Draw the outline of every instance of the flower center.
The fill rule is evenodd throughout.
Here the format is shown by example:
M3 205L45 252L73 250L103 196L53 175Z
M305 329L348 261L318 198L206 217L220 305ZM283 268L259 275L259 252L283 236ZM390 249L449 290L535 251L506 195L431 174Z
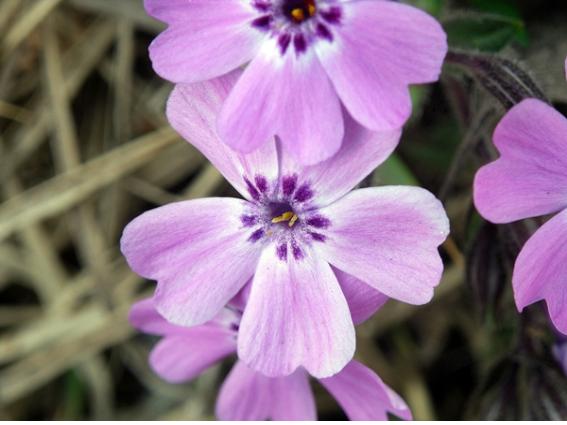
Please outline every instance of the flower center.
M317 9L315 4L315 0L286 0L283 4L283 11L284 15L288 17L292 21L297 24L299 24L311 18L315 15Z
M291 48L298 56L305 53L315 43L322 41L330 43L334 41L334 28L342 24L342 8L340 0L249 0L259 16L251 21L252 27L260 31L268 33L277 40L277 45L283 57Z
M298 216L293 210L291 206L287 203L273 203L270 205L271 215L271 223L274 224L282 223L286 223L289 228L292 228L298 220Z
M293 226L298 219L297 215L291 211L288 211L274 218L270 221L274 224L278 223L287 222L289 227L293 227Z
M300 261L305 255L304 248L314 243L325 243L327 239L326 231L331 225L331 221L319 212L311 203L315 195L315 191L308 181L301 181L296 173L281 176L277 181L271 181L262 175L257 175L252 178L242 176L251 199L248 209L240 217L241 223L244 228L248 228L248 241L253 244L258 243L270 242L274 244L277 258L285 262L289 257Z

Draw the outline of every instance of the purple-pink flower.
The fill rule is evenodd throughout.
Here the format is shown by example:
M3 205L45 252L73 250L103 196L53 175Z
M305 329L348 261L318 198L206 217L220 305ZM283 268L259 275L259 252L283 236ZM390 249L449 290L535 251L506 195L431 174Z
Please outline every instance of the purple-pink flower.
M146 9L150 15L168 24L169 28L151 44L150 54L156 73L176 83L194 83L221 76L249 62L248 66L229 96L220 112L219 127L221 138L232 147L242 152L251 152L278 135L285 149L303 164L314 164L330 157L339 150L345 130L343 106L357 122L372 130L381 131L401 128L411 113L411 101L407 85L437 81L447 49L446 35L436 20L420 10L400 3L382 0L145 0Z
M546 301L551 319L558 330L567 335L567 119L546 103L535 99L527 99L511 109L499 123L494 134L494 142L501 155L499 159L481 168L476 176L474 186L474 198L476 206L483 217L494 223L507 223L526 218L559 213L548 221L528 240L516 260L513 276L513 286L516 304L520 312L529 305L542 300Z
M235 353L237 336L242 312L240 303L231 304L211 321L197 327L187 328L170 324L155 311L153 299L146 299L134 305L130 313L130 322L142 331L163 337L150 354L150 364L156 373L169 382L178 383L189 381L217 362ZM222 420L316 420L316 410L314 398L309 385L309 374L302 368L288 376L273 378L264 376L248 367L241 361L237 361L221 388L216 405L216 416ZM411 413L403 400L394 392L370 369L355 361L351 361L342 371L331 377L318 380L335 398L351 420L386 420L388 412L404 419L411 419ZM364 310L373 307L360 298L358 308Z
M215 118L239 75L235 72L203 83L178 85L168 101L167 115L174 128L201 151L245 199L223 198L200 199L171 204L145 213L126 226L120 246L132 269L142 276L159 281L155 297L156 309L170 322L185 326L195 326L209 321L251 280L250 298L243 315L238 342L238 356L249 366L268 376L288 375L301 366L314 376L325 377L337 373L351 360L355 349L354 327L348 307L348 297L365 297L381 304L384 295L410 304L423 304L430 300L442 274L443 263L437 250L448 234L449 224L441 203L426 190L413 187L375 187L348 192L388 156L398 143L400 132L375 133L364 129L347 116L345 140L339 153L331 159L313 166L300 166L274 139L255 152L245 155L237 154L221 142L216 132Z

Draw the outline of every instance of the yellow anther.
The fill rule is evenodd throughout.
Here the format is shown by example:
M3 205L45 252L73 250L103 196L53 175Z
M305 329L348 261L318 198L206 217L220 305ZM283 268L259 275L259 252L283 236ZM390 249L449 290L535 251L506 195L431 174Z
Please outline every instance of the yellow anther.
M298 216L294 213L291 211L289 211L284 213L279 216L273 218L271 221L273 224L284 222L288 222L288 226L291 227L297 222L298 218Z
M314 16L316 11L316 7L314 3L315 2L309 2L308 7L308 12L311 18L312 17Z
M284 213L279 216L275 217L272 219L272 223L278 223L291 220L295 214L293 212L289 211Z
M305 19L305 14L303 9L301 8L296 8L291 11L291 15L296 22L303 22Z
M293 227L293 226L296 222L298 220L298 216L295 214L294 213L290 220L288 224L288 225L290 228Z

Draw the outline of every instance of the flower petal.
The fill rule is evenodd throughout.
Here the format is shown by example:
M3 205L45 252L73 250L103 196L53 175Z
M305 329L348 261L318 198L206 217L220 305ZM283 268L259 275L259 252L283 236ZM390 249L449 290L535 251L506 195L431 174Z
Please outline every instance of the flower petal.
M225 357L235 352L236 348L235 336L228 331L220 328L205 325L191 328L186 328L184 333L167 336L159 342L150 354L150 364L153 370L161 377L170 383L180 383L191 380Z
M207 158L244 197L252 199L244 177L252 181L257 175L261 175L270 181L275 181L278 176L278 161L275 142L273 139L264 144L261 148L249 154L243 155L233 151L220 140L217 131L217 119L224 101L240 76L242 72L238 70L216 79L200 83L190 84L177 84L169 99L167 106L167 118L176 131L203 153Z
M237 294L230 302L230 306L240 312L243 312L248 301L250 293L252 278L248 282Z
M313 421L317 419L317 415L315 402L309 382L309 378L304 369L298 369L292 374L286 377L272 378L271 388L274 399L272 406L271 420L276 421Z
M153 298L147 298L136 303L131 307L128 318L130 323L136 328L148 334L161 335L165 335L175 333L182 329L181 327L171 324L156 311Z
M168 0L144 0L144 6L147 13L156 19L169 24L179 24L190 25L193 27L198 26L198 29L202 29L219 21L235 19L239 16L253 16L253 9L246 6L245 3L238 0L215 0L215 7L211 7L210 0Z
M333 268L333 270L341 287L343 293L347 301L352 318L355 325L362 323L367 320L383 306L388 301L388 297L367 284L340 270Z
M343 103L356 120L369 129L380 131L400 128L408 118L411 112L411 101L408 89L409 84L432 82L438 79L447 49L446 35L437 21L419 9L395 2L385 1L361 0L342 3L344 15L342 25L336 29L337 37L332 43L318 43L316 47L317 53L324 67L331 79Z
M296 174L300 180L298 185L307 184L311 187L314 193L313 201L308 204L309 208L325 206L338 199L347 193L374 170L380 164L385 161L398 145L401 134L400 130L385 132L373 132L366 129L356 122L345 112L345 135L343 143L338 153L328 160L312 166L303 166L299 163L285 151L280 153L280 172L282 176Z
M150 355L150 364L156 373L169 382L183 382L191 379L224 357L236 351L236 333L223 323L231 320L233 313L228 310L224 310L212 321L202 326L190 327L177 326L169 323L157 313L152 297L133 304L129 317L130 321L139 329L145 332L160 335L166 335L164 339L153 349Z
M431 194L422 188L394 186L363 189L352 192L333 204L319 211L331 220L331 225L326 231L326 241L317 245L318 252L330 263L337 268L361 280L389 297L412 304L424 304L431 300L434 287L439 283L443 269L443 264L437 249L449 233L448 219L440 202Z
M247 210L247 201L227 198L209 198L176 203L149 211L132 221L125 229L121 242L121 248L131 268L141 276L159 281L154 303L159 313L172 323L185 326L194 326L212 319L231 298L235 296L253 274L259 257L259 248L249 238L252 230L245 228L240 221Z
M302 365L310 374L317 377L329 376L340 371L353 356L355 345L354 327L349 312L347 303L330 266L305 247L301 247L302 253L296 260L291 248L286 260L281 260L276 254L276 248L271 245L263 251L252 285L250 297L242 319L238 340L238 357L256 370L268 376L279 376L288 375Z
M151 44L149 50L154 69L162 77L173 82L183 82L187 83L207 80L224 74L233 70L252 59L260 46L265 34L253 28L251 23L257 15L253 9L244 2L237 0L219 0L213 7L209 0L193 0L189 2L182 0L146 0L146 9L149 14L168 23L170 27L160 34Z
M222 385L217 401L215 410L217 418L222 421L235 420L255 420L257 421L269 419L273 401L273 399L270 389L270 383L271 379L260 374L247 367L242 361L238 361L234 366Z
M332 377L319 380L321 384L329 391L342 407L350 420L356 421L363 420L378 420L383 421L388 419L387 414L389 412L403 419L412 420L411 412L405 402L391 389L369 368L355 361L351 361L342 371Z
M498 160L481 168L477 173L474 184L474 195L475 205L483 217L495 223L504 223L551 213L567 207L567 120L558 112L544 102L528 98L510 110L499 123L494 134L494 143L502 155Z
M219 123L221 139L240 152L251 152L276 135L280 137L285 149L300 162L306 164L314 164L330 157L337 152L341 145L344 133L342 112L339 100L331 83L313 51L307 51L299 55L295 54L290 47L283 57L277 44L275 37L264 44L260 52L247 68L231 93L222 110Z
M567 209L544 224L525 244L516 261L513 276L513 287L517 307L521 312L526 306L541 300L545 300L548 306L550 316L553 323L560 332L567 335L567 287L566 283L567 267Z
M299 370L289 376L278 378L268 378L249 368L242 362L238 360L223 384L216 405L216 415L219 420L253 420L258 421L273 420L277 421L284 420L290 421L295 420L316 420L316 410L313 395L309 385L308 377L304 370Z

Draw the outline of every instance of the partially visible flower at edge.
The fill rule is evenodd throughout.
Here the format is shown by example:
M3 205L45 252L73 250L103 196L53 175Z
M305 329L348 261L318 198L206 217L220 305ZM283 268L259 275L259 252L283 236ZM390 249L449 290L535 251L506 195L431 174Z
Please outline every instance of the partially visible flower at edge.
M567 334L567 149L567 119L551 106L537 99L527 99L512 108L498 124L493 137L494 143L501 155L499 159L481 168L476 175L474 185L474 202L483 217L494 223L507 223L523 219L556 213L555 217L546 222L525 244L516 260L512 280L516 305L520 312L527 306L542 300L546 301L550 317L556 328L563 334Z
M567 338L560 338L553 347L553 353L555 358L562 368L567 377Z
M232 147L244 153L253 151L276 135L282 140L283 147L303 164L313 164L329 158L339 150L345 129L341 104L356 121L371 130L381 131L401 128L411 113L411 101L407 85L433 82L438 79L447 49L446 35L437 21L419 9L392 1L374 0L145 0L146 11L152 16L169 24L168 29L158 36L150 46L150 55L155 71L164 78L176 83L194 83L221 76L249 62L249 66L228 97L220 114L219 129L222 139Z
M193 379L209 367L235 353L241 314L241 304L237 302L227 307L212 321L200 326L188 328L170 324L157 313L151 298L136 303L131 309L130 320L133 325L144 332L163 337L150 353L150 364L155 372L170 383L181 383ZM216 416L222 420L315 420L317 416L314 398L309 385L309 376L303 368L286 377L271 378L249 369L242 361L237 361L221 388L216 405ZM355 361L351 361L342 371L331 377L318 380L335 398L351 420L386 420L388 411L401 418L411 420L411 413L403 400L394 392L370 369ZM365 310L368 306L360 305L360 309Z
M299 165L273 140L250 155L238 155L218 139L214 122L222 104L238 77L235 72L218 79L202 83L177 86L168 102L167 115L174 128L186 139L192 142L246 199L208 198L170 204L145 213L126 226L120 246L131 268L141 276L159 281L155 297L157 310L170 322L185 326L199 325L211 320L248 281L252 279L250 299L245 309L238 341L238 356L248 365L267 376L288 375L301 365L315 377L326 377L338 372L351 360L355 350L355 332L345 297L346 292L378 300L384 295L407 303L424 304L430 300L442 274L443 263L437 249L449 232L449 223L441 203L427 190L414 187L375 187L348 192L386 158L398 143L400 132L372 133L347 118L345 141L339 154L324 163L307 167Z

